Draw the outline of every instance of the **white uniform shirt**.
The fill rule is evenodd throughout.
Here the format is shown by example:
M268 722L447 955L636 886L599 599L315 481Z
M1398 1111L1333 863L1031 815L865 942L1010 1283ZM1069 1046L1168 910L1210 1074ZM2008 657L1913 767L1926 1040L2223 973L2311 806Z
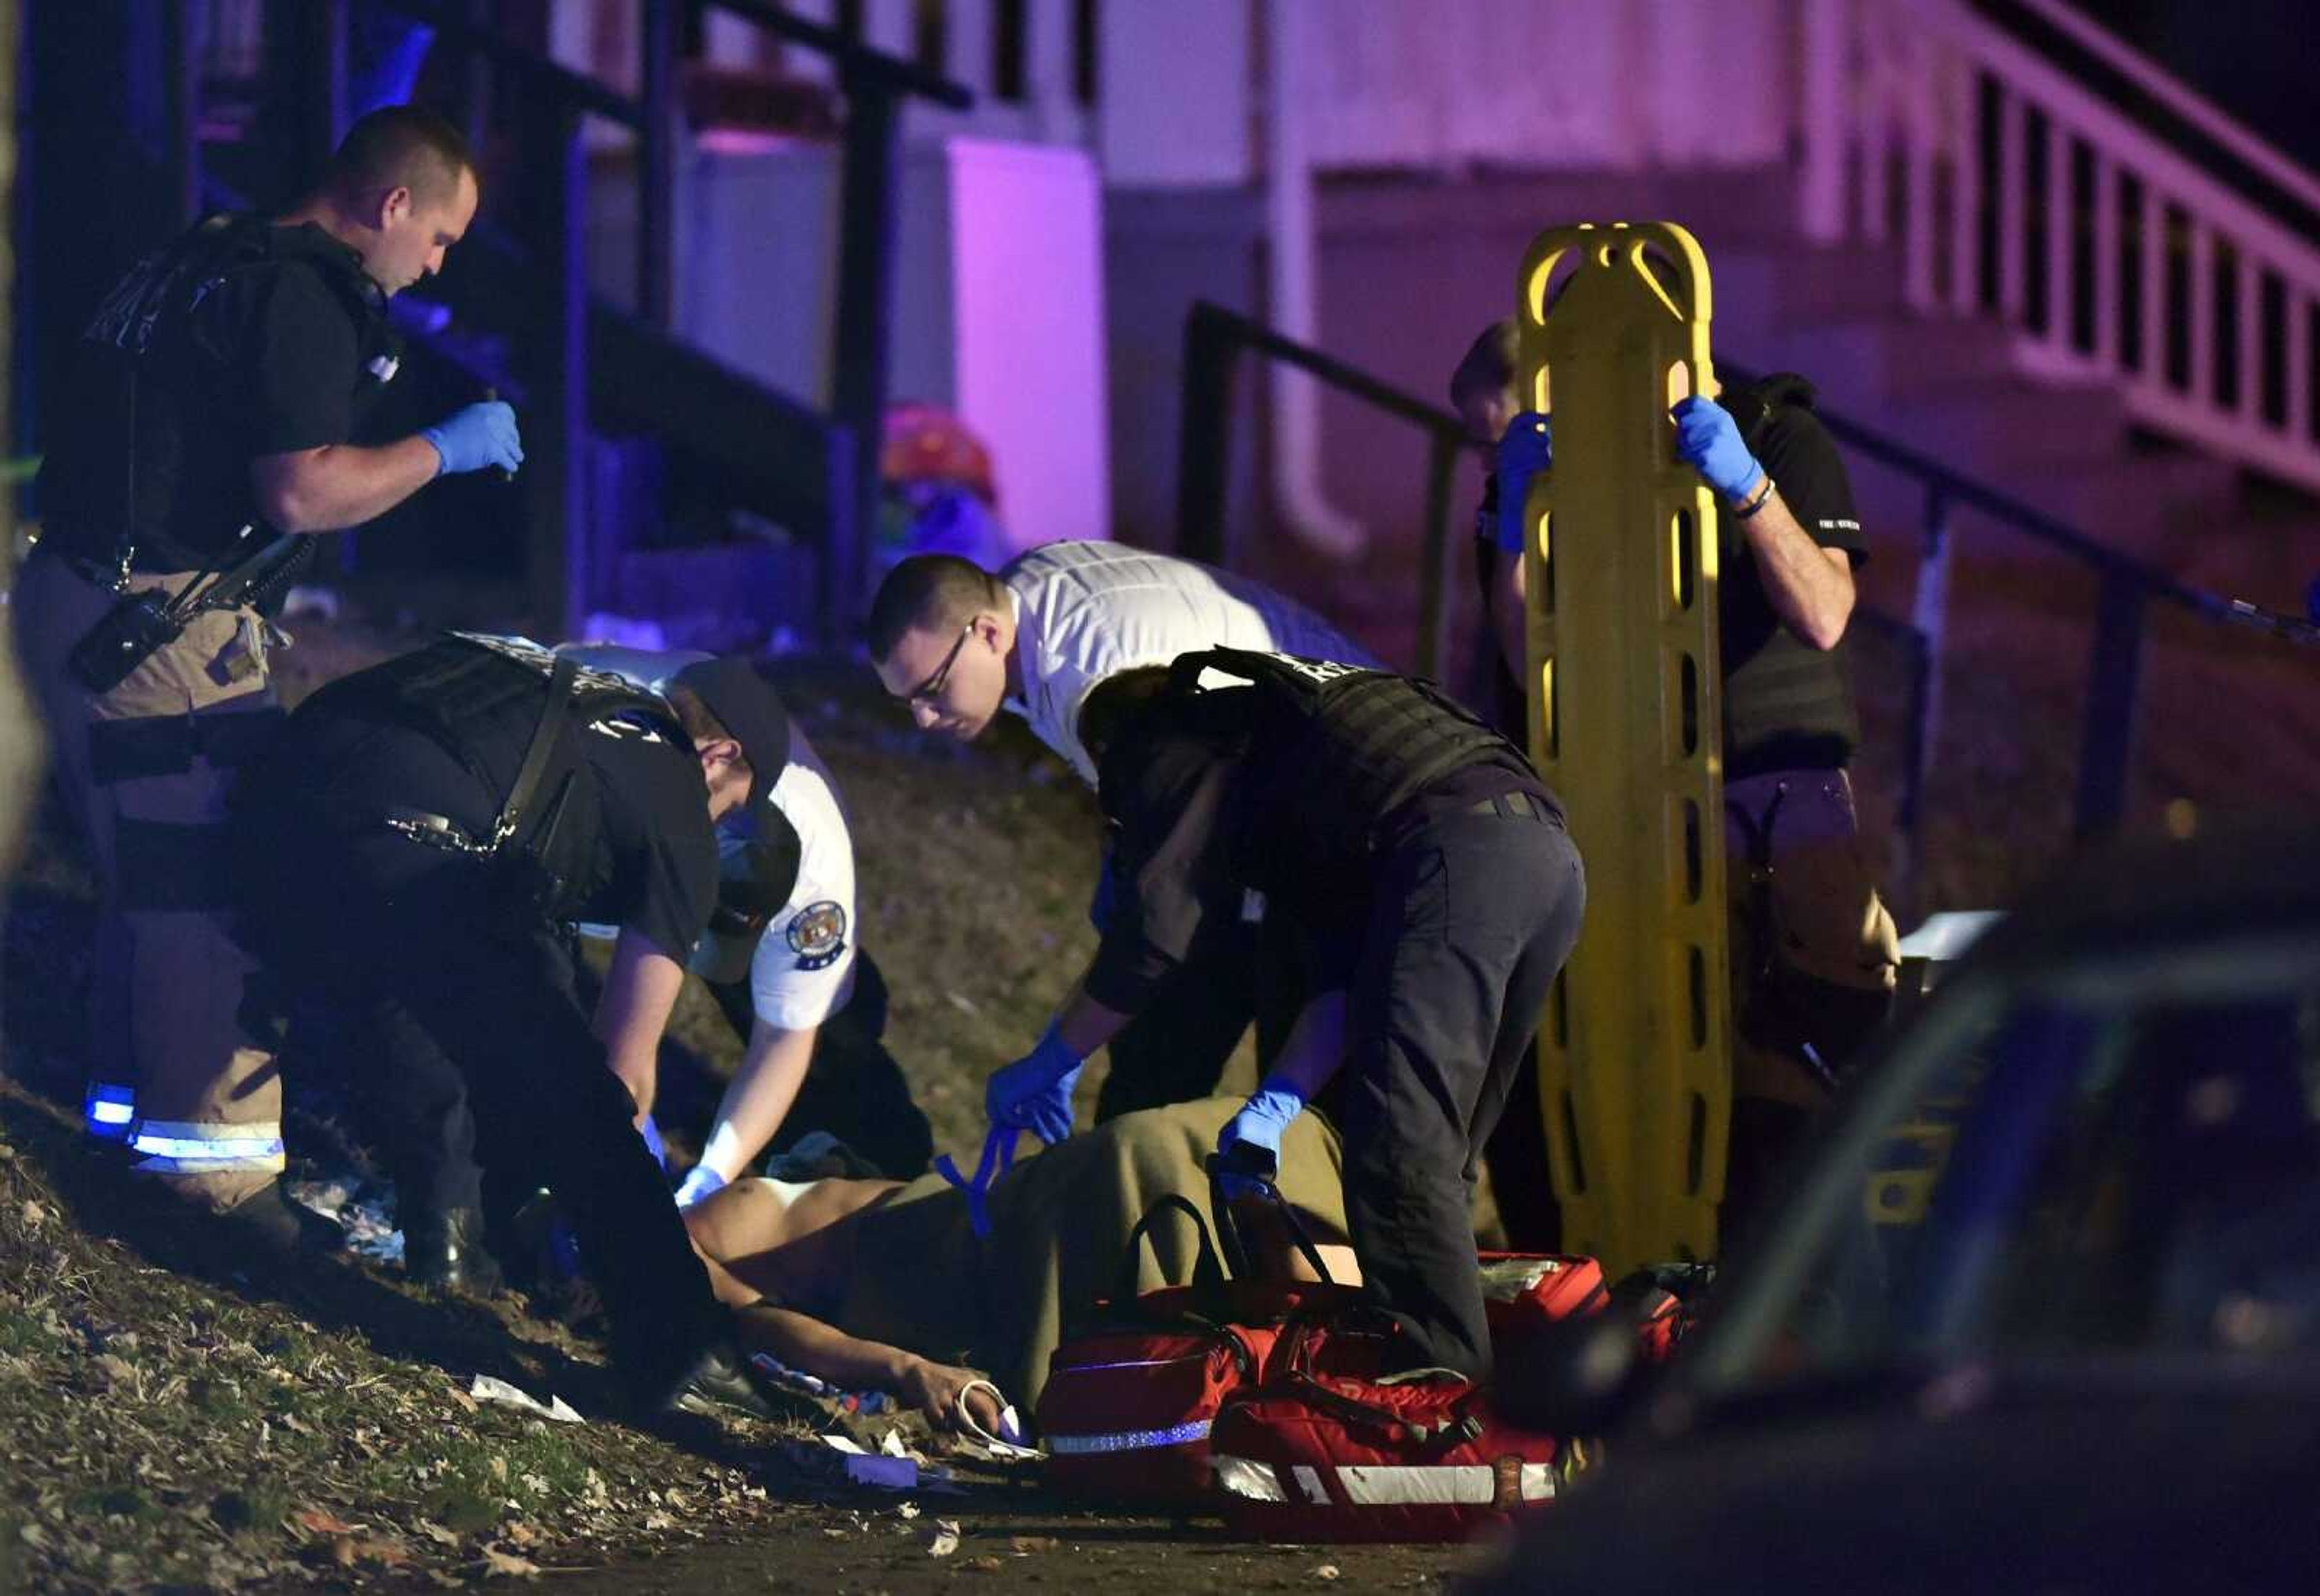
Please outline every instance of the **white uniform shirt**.
M1097 767L1078 737L1078 720L1090 692L1103 680L1122 671L1168 663L1180 655L1219 646L1306 657L1370 668L1383 668L1379 661L1313 612L1253 581L1194 562L1101 541L1059 541L1028 551L999 573L1011 597L1017 633L1016 654L1023 694L1004 705L1029 721L1035 734L1093 786Z
M784 905L768 922L748 970L756 1018L778 1029L795 1030L817 1027L845 1004L852 993L856 952L856 879L850 831L833 777L793 719L788 764L772 792L771 802L800 835L801 855L798 876ZM653 691L660 691L684 667L712 656L685 651L658 652L602 645L567 645L557 651L572 654L585 666L613 672ZM736 813L720 826L720 852L738 848L751 840L747 816Z

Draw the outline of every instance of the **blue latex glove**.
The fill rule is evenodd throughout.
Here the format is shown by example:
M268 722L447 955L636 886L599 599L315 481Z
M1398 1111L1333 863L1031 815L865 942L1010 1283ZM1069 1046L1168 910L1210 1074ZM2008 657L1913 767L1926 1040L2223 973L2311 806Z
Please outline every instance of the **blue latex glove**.
M1754 494L1764 476L1763 469L1745 445L1734 417L1719 404L1695 395L1681 401L1671 412L1676 426L1676 455L1695 468L1708 485L1728 501L1744 501Z
M1533 477L1552 467L1551 417L1539 413L1523 412L1510 420L1496 448L1494 458L1498 517L1496 535L1499 547L1509 553L1521 553L1525 546L1525 503Z
M1072 1093L1084 1064L1061 1039L1052 1021L1031 1053L993 1073L986 1087L986 1112L993 1127L1029 1130L1050 1146L1068 1138L1073 1129Z
M656 1122L650 1115L646 1115L639 1127L639 1133L648 1151L659 1165L666 1171L670 1161L667 1150Z
M1262 1194L1264 1186L1278 1177L1280 1164L1280 1144L1282 1134L1306 1106L1306 1097L1293 1086L1276 1079L1269 1080L1227 1124L1218 1138L1219 1183L1226 1197L1236 1198Z
M441 461L439 475L460 474L496 467L512 472L524 461L515 414L510 404L493 399L467 406L418 433L438 450Z
M728 1183L725 1177L705 1165L696 1165L684 1178L675 1191L675 1201L677 1207L683 1209L689 1207L723 1188Z
M987 1202L989 1189L998 1178L1012 1170L1015 1144L1021 1131L1010 1127L995 1127L987 1135L975 1174L970 1179L961 1174L949 1154L939 1155L934 1161L934 1169L947 1183L965 1192L971 1225L977 1238L987 1238L992 1231Z

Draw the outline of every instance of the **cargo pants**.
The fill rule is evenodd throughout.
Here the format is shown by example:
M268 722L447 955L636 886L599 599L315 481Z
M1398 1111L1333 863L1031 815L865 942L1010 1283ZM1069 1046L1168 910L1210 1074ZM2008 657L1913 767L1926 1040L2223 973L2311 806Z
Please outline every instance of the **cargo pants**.
M49 728L57 784L86 844L99 891L99 919L91 959L91 1129L102 1124L101 1106L135 1102L130 1136L140 1170L177 1196L222 1212L265 1189L282 1170L281 1084L269 1044L245 1008L253 963L230 933L224 844L225 797L234 772L281 722L266 665L264 621L240 607L203 614L112 690L95 695L72 676L66 661L80 640L120 600L61 555L38 548L25 562L13 598L25 675ZM135 573L131 587L181 589L194 573Z

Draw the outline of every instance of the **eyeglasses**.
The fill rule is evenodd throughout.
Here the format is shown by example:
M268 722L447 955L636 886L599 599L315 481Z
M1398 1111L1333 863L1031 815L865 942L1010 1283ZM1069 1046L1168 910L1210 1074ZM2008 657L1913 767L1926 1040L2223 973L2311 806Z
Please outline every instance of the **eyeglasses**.
M905 704L932 703L941 694L965 643L973 633L974 622L971 621L965 625L937 670L920 685L904 696Z

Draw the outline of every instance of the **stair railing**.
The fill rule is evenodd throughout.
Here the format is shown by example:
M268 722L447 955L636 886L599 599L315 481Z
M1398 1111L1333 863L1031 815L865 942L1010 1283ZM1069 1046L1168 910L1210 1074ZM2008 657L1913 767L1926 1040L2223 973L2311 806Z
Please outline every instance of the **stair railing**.
M2115 829L2124 816L2134 748L2146 611L2153 602L2169 604L2212 625L2255 629L2291 644L2320 649L2320 627L2188 585L2159 569L2121 554L2059 520L1836 412L1816 413L1840 445L1909 478L1924 489L1916 599L1908 621L1858 610L1854 621L1901 637L1912 660L1895 821L1906 850L1903 869L1912 893L1919 873L1927 779L1942 724L1941 691L1950 632L1948 579L1953 553L1951 518L1961 510L1980 514L2079 562L2098 579L2073 807L2074 832L2083 839ZM1458 416L1235 312L1201 301L1188 313L1183 335L1176 538L1178 551L1189 558L1229 566L1242 551L1228 503L1235 382L1245 354L1301 370L1325 385L1421 429L1429 438L1426 520L1420 562L1417 671L1437 680L1444 676L1450 599L1449 564L1458 557L1452 478L1462 451L1487 458L1490 451L1468 439ZM1757 374L1718 358L1719 376L1745 383Z
M380 0L434 31L438 44L466 56L471 126L492 84L504 77L520 94L525 160L542 183L530 230L533 267L548 279L533 304L527 379L528 571L537 623L561 632L587 612L617 551L593 549L583 521L592 311L585 279L586 165L580 124L591 113L630 129L639 136L638 315L652 330L667 332L675 170L682 121L675 78L679 0L640 0L642 98L626 96L496 32L488 0ZM841 214L830 416L795 415L816 438L776 440L775 452L824 457L804 501L828 512L816 531L824 645L849 639L859 618L880 485L878 458L888 382L895 259L902 106L915 96L957 111L974 103L965 87L759 0L702 0L829 59L847 103L841 160ZM299 0L288 16L299 72L301 127L311 150L328 150L345 129L347 0ZM190 214L201 195L196 65L188 30L180 20L166 34L171 184ZM821 479L840 476L838 492L822 494Z
M1994 317L2015 332L2017 363L2033 375L2116 382L2135 421L2313 492L2320 492L2320 407L2315 406L2314 334L2320 319L2320 180L2057 0L1915 0L1909 5L1799 0L1799 224L1815 242L1892 244L1899 249L1908 305L1919 312Z

